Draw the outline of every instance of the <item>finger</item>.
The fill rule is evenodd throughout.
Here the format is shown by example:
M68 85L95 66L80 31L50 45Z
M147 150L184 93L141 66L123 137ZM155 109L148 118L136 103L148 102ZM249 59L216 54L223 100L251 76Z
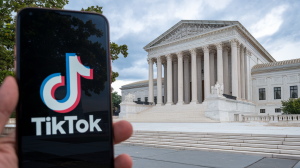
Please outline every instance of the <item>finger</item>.
M5 78L5 79L1 86L0 91L0 131L2 132L3 129L9 118L11 114L15 108L17 104L18 98L18 87L15 78L9 76Z
M133 164L132 160L130 156L126 154L122 154L115 158L114 165L115 163L115 168L131 168Z
M118 122L117 122L113 124L114 136L114 144L120 143L121 142L127 139L132 135L133 131L132 125L127 121L123 120Z

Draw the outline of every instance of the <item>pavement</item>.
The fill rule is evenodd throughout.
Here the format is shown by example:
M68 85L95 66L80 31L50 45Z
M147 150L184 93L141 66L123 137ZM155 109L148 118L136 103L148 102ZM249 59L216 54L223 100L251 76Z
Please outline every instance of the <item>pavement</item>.
M255 122L257 123L130 123L132 124L135 131L139 130L152 131L165 131L188 132L205 132L226 133L239 133L262 134L269 134L292 135L300 135L300 127L288 127L270 126L269 127L267 123L259 123Z
M118 156L119 154L126 153L132 157L133 161L133 168L300 168L300 164L299 160L284 159L272 158L268 158L260 156L241 154L230 153L226 152L206 151L180 150L176 150L159 148L155 148L140 146L133 146L120 144L115 146L115 156Z

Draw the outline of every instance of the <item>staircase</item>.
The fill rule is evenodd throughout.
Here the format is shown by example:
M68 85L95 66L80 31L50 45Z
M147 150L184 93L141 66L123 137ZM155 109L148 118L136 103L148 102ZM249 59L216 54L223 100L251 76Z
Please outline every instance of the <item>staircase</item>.
M260 155L266 157L286 158L291 159L300 159L300 135L288 135L254 134L223 133L211 133L199 132L195 133L189 132L171 132L149 131L135 131L131 138L121 144L136 145L163 148L168 148L182 150L197 150L218 151L231 152L249 154Z
M164 105L160 106L154 106L137 114L133 114L126 117L121 119L126 120L130 122L219 122L205 117L205 111L207 107L206 104L198 104L190 105L192 104L187 104L185 105L174 105L168 106ZM122 120L120 119L114 119L114 121Z

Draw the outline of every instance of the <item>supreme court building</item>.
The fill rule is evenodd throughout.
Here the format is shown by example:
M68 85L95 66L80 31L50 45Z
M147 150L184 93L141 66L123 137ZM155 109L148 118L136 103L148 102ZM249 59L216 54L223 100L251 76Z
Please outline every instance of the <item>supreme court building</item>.
M144 116L149 116L150 113L160 114L169 111L168 115L184 113L188 111L192 112L190 116L202 113L204 117L216 121L228 121L239 120L241 115L252 114L280 114L281 100L285 100L298 97L300 84L300 59L290 60L277 62L251 34L247 30L242 24L237 21L182 20L144 47L148 54L147 59L149 66L149 80L141 81L122 86L122 93L121 116L126 118L133 114L137 118ZM132 98L135 104L127 105L128 99L124 98L129 94L134 95ZM153 67L155 63L157 67L157 79L153 79ZM147 105L146 101L154 104L152 105Z

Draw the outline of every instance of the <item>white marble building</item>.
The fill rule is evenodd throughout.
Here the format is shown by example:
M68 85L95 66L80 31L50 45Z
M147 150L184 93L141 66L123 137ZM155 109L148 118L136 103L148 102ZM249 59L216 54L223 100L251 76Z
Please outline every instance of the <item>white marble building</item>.
M205 111L205 117L219 121L230 121L237 120L244 114L252 114L262 112L264 114L275 114L275 109L280 108L280 100L285 100L289 98L289 88L292 86L293 91L299 95L300 76L300 59L280 62L276 61L251 34L247 31L245 27L237 21L213 21L191 20L182 20L143 48L149 53L147 59L149 66L149 80L136 82L131 84L122 86L122 98L129 93L135 94L135 101L142 101L155 102L155 111L163 110L168 106L177 106L182 112L187 108L195 107L195 111ZM153 64L155 63L157 67L157 79L153 79ZM276 90L277 98L280 90L281 97L274 99L273 92L275 86ZM164 69L164 75L162 75L162 69Z

